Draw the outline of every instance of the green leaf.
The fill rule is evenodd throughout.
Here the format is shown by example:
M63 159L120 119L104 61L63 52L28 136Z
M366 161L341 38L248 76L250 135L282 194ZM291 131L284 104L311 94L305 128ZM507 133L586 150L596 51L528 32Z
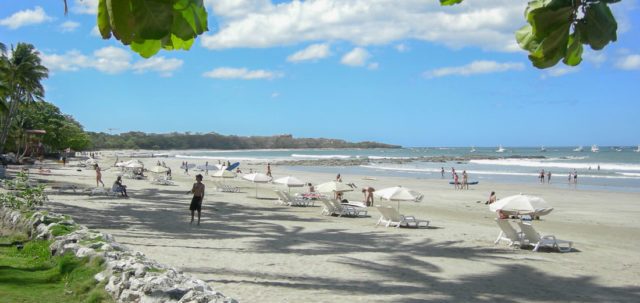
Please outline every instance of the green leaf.
M576 66L581 63L582 59L583 48L582 44L580 40L580 33L581 32L577 31L569 36L567 50L564 58L563 63L570 66Z
M133 35L135 28L135 19L132 13L130 1L137 1L135 0L107 0L107 8L113 35L125 45L129 45L134 39Z
M516 31L516 39L520 47L525 50L532 52L537 49L539 45L539 41L536 40L533 34L531 25L528 24Z
M534 52L530 53L529 58L535 67L542 68L547 68L556 65L566 54L568 42L569 32L571 25L572 24L568 23L558 27L541 41L541 42Z
M152 40L149 39L145 40L134 41L131 45L131 49L139 54L145 58L149 58L157 53L162 47L162 42L159 40Z
M448 6L458 4L462 2L464 0L440 0L440 4L444 6Z
M534 5L527 11L527 19L532 28L532 33L537 39L541 40L559 27L568 24L572 23L571 16L572 18L573 9L571 0L536 0L529 3Z
M581 31L581 41L586 44L589 44L592 49L597 50L601 50L610 42L615 42L617 39L617 23L610 9L606 3L603 2L593 3L587 7L584 18L575 27Z
M166 36L170 35L173 21L173 6L171 0L135 0L131 2L132 4L132 12L135 19L135 27L134 31L136 36L136 40L143 39L159 40Z
M99 0L99 7L97 17L97 24L101 35L103 39L109 39L111 36L111 28L109 16L109 11L107 8L107 0Z

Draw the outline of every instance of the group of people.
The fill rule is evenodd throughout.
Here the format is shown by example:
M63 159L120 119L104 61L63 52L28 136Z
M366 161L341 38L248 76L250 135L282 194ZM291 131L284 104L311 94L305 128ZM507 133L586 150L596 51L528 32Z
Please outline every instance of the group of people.
M574 169L573 173L569 173L568 176L568 183L572 183L577 184L578 176L577 170Z
M469 186L468 175L466 171L467 170L463 170L462 175L462 180L460 183L459 177L453 166L451 170L454 187L454 189L469 189ZM441 170L441 174L444 175L444 169L442 166Z
M546 182L549 183L550 183L551 178L552 174L551 171L547 171L546 174L544 169L542 169L539 174L538 176L540 183L545 183L545 177L546 175Z

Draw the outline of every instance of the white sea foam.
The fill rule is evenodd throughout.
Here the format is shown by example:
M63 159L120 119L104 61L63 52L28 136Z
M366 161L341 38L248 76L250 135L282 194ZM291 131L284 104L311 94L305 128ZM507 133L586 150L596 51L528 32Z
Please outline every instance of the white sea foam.
M396 159L399 160L408 159L412 159L412 157L402 157L384 156L369 156L366 158L373 160L383 160L387 159L392 160Z
M599 164L601 169L602 170L625 171L640 171L640 165L612 163L604 163L600 164L596 163L580 163L558 162L551 162L526 159L500 159L492 160L486 159L484 160L471 160L470 163L486 165L513 166L545 168L562 168L571 170L576 169L585 170L590 168L594 170Z
M210 160L227 160L231 157L225 156L226 157L206 156L198 156L182 155L176 154L174 158L187 159ZM255 158L243 157L234 157L230 160L239 161L267 161L265 160L273 161L277 161L278 159Z
M316 159L348 159L352 157L348 155L322 155L302 154L291 154L291 157L296 158Z

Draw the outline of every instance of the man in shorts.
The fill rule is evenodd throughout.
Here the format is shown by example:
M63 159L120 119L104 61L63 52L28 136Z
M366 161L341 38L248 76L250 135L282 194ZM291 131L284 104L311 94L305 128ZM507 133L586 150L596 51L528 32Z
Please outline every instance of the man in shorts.
M194 183L192 189L186 194L192 193L193 197L190 206L191 215L191 219L190 224L192 224L194 220L194 212L197 211L198 213L198 220L197 225L201 224L200 223L202 203L205 192L205 185L202 183L203 177L200 173L196 177L196 183Z

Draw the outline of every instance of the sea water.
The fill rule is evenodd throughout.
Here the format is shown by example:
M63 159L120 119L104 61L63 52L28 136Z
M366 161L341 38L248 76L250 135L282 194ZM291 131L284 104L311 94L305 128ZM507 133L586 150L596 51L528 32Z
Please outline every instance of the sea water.
M195 162L214 161L218 159L232 161L268 161L299 160L360 159L367 160L365 164L358 166L318 166L290 167L290 169L335 173L340 173L346 177L349 173L376 176L395 176L417 178L442 179L441 168L445 169L444 182L451 179L451 169L455 168L459 175L466 169L471 181L488 181L514 183L536 183L541 170L552 173L551 184L555 186L570 186L582 189L593 189L640 192L640 153L634 151L636 147L600 147L600 152L592 153L587 146L583 152L575 152L573 147L547 147L544 153L537 147L504 147L506 152L498 153L496 147L475 148L475 152L471 153L471 147L421 147L416 148L382 149L283 149L273 150L193 151L175 154L178 158L191 159ZM448 158L473 156L473 160L463 161L432 162L414 159L421 157L441 157ZM578 185L568 182L569 175L576 172L578 176ZM399 161L378 161L383 159Z

